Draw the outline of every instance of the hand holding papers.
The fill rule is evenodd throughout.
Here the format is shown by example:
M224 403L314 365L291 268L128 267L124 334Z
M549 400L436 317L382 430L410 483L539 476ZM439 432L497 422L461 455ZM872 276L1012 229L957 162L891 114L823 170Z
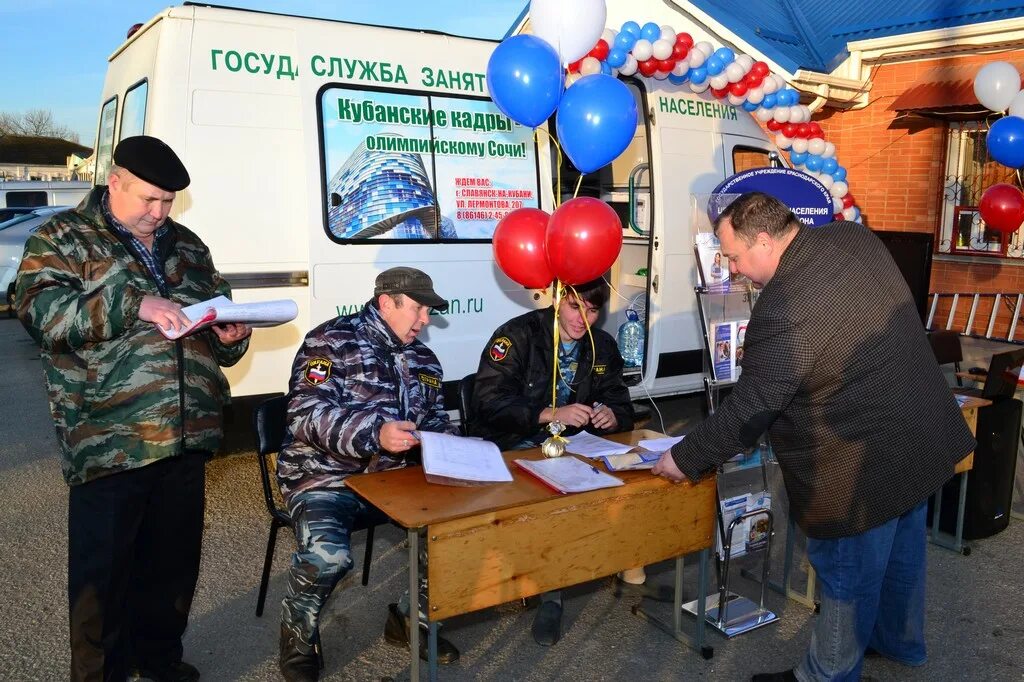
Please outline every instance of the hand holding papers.
M296 303L292 300L286 299L256 303L235 303L222 295L207 301L183 308L182 312L193 322L177 330L168 330L157 325L163 335L167 338L173 340L183 337L214 324L238 322L254 326L275 326L295 319L298 311Z
M575 493L623 485L623 481L599 470L595 467L574 457L562 456L562 457L539 460L514 459L519 467L533 475L552 488L561 493Z
M423 469L428 482L452 485L477 485L498 482L511 482L513 478L496 445L492 442L476 439L423 431L416 432L420 439L422 450Z

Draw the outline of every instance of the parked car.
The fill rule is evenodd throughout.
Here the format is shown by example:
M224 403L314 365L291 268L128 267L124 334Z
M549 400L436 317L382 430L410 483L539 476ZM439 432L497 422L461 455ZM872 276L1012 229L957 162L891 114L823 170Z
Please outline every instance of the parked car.
M46 222L53 215L73 207L67 206L45 206L30 209L28 213L21 213L0 223L0 291L6 292L5 301L8 313L14 315L14 281L23 254L25 243L31 234Z

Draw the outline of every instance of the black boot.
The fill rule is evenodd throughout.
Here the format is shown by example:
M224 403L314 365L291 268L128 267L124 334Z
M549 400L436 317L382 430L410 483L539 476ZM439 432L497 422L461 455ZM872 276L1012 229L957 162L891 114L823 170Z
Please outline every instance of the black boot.
M286 682L316 682L319 678L319 659L314 647L303 642L283 624L280 631L279 669Z
M562 607L560 603L555 601L543 601L538 608L531 628L534 639L541 646L552 646L559 641L562 615Z
M751 678L751 682L796 682L797 679L794 674L792 669L775 673L764 673L756 674Z
M409 648L409 619L401 614L396 603L388 604L388 615L384 630L384 637L386 642L393 645ZM443 637L437 636L437 663L442 664L449 664L458 660L459 652L455 646ZM419 642L419 656L423 661L428 661L428 634L426 628L421 626Z

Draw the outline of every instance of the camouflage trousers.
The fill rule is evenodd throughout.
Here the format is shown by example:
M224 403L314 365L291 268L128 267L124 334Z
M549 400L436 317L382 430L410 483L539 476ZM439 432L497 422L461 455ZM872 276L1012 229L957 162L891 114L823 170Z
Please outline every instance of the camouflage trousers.
M293 520L297 546L288 572L286 596L283 601L282 623L305 644L312 645L318 640L320 613L335 586L353 567L350 544L351 531L354 527L386 521L385 516L346 489L318 489L293 495L289 505L289 514ZM425 552L420 553L420 621L425 623ZM399 611L407 615L409 611L408 592L399 601Z

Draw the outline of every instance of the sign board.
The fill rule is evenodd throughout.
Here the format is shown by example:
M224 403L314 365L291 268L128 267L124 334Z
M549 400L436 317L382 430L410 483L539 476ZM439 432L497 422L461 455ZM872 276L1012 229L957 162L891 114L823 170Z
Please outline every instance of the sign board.
M810 227L817 227L833 221L835 212L832 196L828 189L812 176L794 169L765 167L747 170L731 176L716 187L708 207L709 216L713 222L725 207L740 194L752 191L758 191L774 196L790 208L801 222Z

